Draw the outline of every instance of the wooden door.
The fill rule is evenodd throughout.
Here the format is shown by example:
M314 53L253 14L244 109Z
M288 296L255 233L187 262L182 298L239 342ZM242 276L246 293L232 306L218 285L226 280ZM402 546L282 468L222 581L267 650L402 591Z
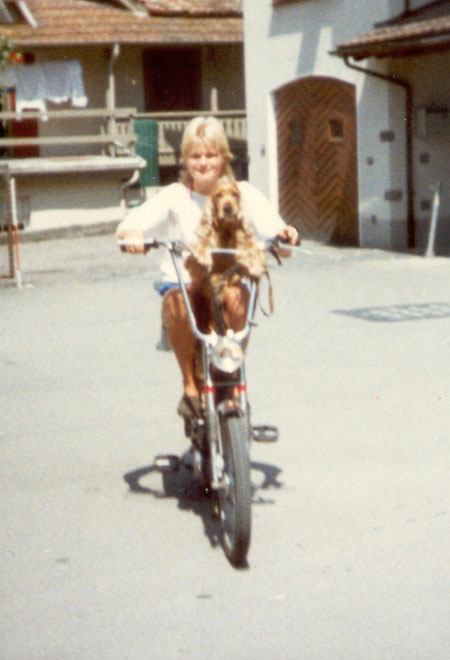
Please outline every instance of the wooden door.
M158 111L200 110L201 106L201 48L197 47L180 48L144 49L143 58L146 112Z
M297 227L302 237L323 241L351 245L358 245L358 211L356 139L356 107L354 86L336 79L321 77L309 77L289 84L276 92L276 100L280 213L285 220Z

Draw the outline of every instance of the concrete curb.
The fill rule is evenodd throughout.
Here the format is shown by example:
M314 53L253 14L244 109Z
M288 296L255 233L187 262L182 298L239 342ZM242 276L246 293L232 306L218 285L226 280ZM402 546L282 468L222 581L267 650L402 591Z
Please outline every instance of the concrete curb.
M38 230L22 231L19 232L19 239L20 243L38 242L48 240L78 238L85 236L93 236L110 234L114 233L120 221L118 220L85 225L75 225L71 226ZM7 245L7 232L3 232L0 236L0 245Z

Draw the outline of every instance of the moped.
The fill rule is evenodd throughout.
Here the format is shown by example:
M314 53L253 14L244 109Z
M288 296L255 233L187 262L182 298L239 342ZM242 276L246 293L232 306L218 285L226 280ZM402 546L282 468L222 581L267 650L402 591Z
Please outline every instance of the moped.
M198 370L199 391L203 392L203 414L199 417L188 418L185 422L185 433L192 443L188 459L184 458L184 466L193 471L194 477L200 480L205 491L214 496L220 523L223 549L230 563L237 567L245 565L251 538L251 521L252 487L250 475L250 441L271 442L278 440L278 429L270 425L255 426L251 425L245 365L245 348L254 325L258 296L258 283L253 279L248 282L250 290L245 325L243 329L236 331L225 327L218 304L215 305L216 319L215 330L205 333L199 330L189 294L181 272L187 248L180 241L145 240L144 250L163 247L169 251L174 265L192 331L198 340L200 369ZM155 457L155 464L162 470L177 470L183 460L173 455ZM235 250L217 248L214 253L235 254ZM267 243L267 249L275 254L276 240ZM126 245L126 241L118 241L122 248Z

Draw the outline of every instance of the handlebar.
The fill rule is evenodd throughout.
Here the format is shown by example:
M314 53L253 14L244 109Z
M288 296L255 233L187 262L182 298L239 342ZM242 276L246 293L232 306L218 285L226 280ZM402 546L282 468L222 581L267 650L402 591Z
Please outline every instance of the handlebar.
M181 263L184 251L185 252L190 250L183 242L176 240L168 240L148 239L141 241L136 241L118 240L119 247L123 250L129 245L135 245L143 246L146 251L154 248L165 247L169 250L182 294L190 323L193 332L196 337L205 344L212 345L219 339L216 333L204 334L198 329L196 320L181 269ZM255 311L257 294L257 288L255 282L250 282L250 297L248 306L246 323L243 329L233 334L234 339L239 342L243 342L249 334L253 321ZM211 250L215 253L231 253L236 254L236 250L218 248Z
M125 252L127 246L143 246L145 251L161 247L166 247L171 253L180 254L184 251L189 251L189 247L180 241L178 240L162 240L151 238L142 241L118 239L117 243L121 250L121 251ZM286 241L276 237L271 238L260 242L264 245L264 251L272 252L278 247L296 247L291 245ZM229 248L211 248L211 254L236 254L238 250Z
M192 330L197 338L206 344L210 344L217 340L215 333L207 335L199 331L181 270L181 263L183 256L183 252L190 252L189 247L181 241L177 240L162 240L151 238L140 241L118 239L118 245L123 252L127 246L144 246L144 254L151 249L162 247L167 248L171 256L185 304ZM255 281L250 282L250 297L248 306L246 323L244 328L234 334L234 338L238 341L242 342L248 337L251 328L254 323L254 316L256 307L257 293L257 287ZM281 262L277 252L277 248L300 249L279 238L275 237L262 242L265 251L269 251L280 264ZM236 254L238 250L226 248L213 248L211 252L217 254Z

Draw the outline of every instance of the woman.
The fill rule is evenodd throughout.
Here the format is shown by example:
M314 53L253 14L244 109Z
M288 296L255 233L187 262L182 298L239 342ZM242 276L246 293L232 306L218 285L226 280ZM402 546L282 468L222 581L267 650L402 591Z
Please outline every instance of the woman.
M117 238L136 243L125 248L131 254L141 254L145 251L142 242L145 238L176 239L188 244L194 243L196 238L195 232L201 217L204 203L219 178L225 175L234 179L230 165L232 156L222 124L213 117L197 117L188 124L183 135L181 146L182 176L180 182L168 185L157 194L129 213L117 228ZM195 377L195 358L196 340L191 330L170 255L165 251L161 267L161 282L158 290L163 295L162 308L162 323L178 361L182 373L184 393L177 412L182 416L200 415L201 401ZM286 225L264 195L248 182L239 182L244 211L261 238L279 237L291 245L298 244L298 234L294 227ZM238 329L244 325L248 297L247 288L233 287L225 301L225 320L231 327ZM184 272L185 280L189 282L189 275Z

